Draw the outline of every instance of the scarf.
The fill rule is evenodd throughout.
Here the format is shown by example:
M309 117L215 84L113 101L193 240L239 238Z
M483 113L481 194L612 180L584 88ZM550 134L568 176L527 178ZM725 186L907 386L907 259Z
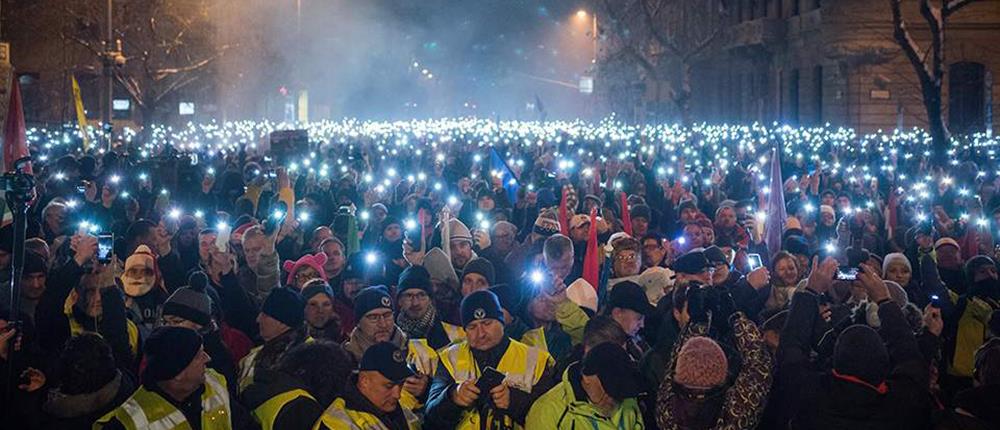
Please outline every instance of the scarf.
M368 336L361 331L359 327L355 327L352 331L349 339L344 345L344 349L351 353L359 363L363 355L366 350L377 343L374 339ZM394 330L388 341L398 348L406 350L407 336L402 332L398 326L394 326Z
M404 332L408 338L419 339L426 338L429 334L429 332L436 320L437 316L436 309L432 302L423 315L418 318L411 318L404 312L400 312L397 318L396 325Z

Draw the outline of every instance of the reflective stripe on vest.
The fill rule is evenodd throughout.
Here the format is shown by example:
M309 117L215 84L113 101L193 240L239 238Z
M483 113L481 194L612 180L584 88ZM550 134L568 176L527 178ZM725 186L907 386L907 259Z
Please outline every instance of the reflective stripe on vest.
M433 377L437 368L439 360L438 353L428 343L426 339L411 339L408 341L407 362L419 373Z
M239 367L238 390L241 394L253 381L255 361L257 355L261 350L263 346L257 346L250 351L244 358L240 360Z
M365 412L346 409L345 401L341 398L338 398L326 409L312 430L318 430L324 427L331 429L338 430L344 429L349 430L389 430L376 416ZM415 430L420 428L420 419L408 408L400 406L406 420L409 429Z
M511 387L529 393L552 361L551 356L546 352L511 339L510 344L497 366L497 370L506 375L504 382ZM471 349L465 341L445 349L441 357L442 363L457 384L469 380L478 378L481 372L473 357ZM463 411L462 422L456 427L478 429L481 418L478 411L470 408ZM514 426L509 417L505 420L509 426Z
M274 429L275 422L280 412L286 404L301 397L304 397L315 401L315 398L306 391L301 389L294 389L277 395L271 398L252 411L253 415L257 421L261 424L262 430L270 430Z
M441 324L446 334L449 339L450 343L457 343L466 340L466 333L463 327L456 325L450 324L442 321Z
M522 335L521 342L529 346L535 347L547 352L548 352L546 336L542 327L529 330Z
M141 387L123 404L94 423L93 429L101 429L112 419L116 419L128 430L188 430L192 428L183 413L161 396ZM205 388L202 397L201 429L206 430L231 430L231 413L228 393L223 377L211 369L207 369Z

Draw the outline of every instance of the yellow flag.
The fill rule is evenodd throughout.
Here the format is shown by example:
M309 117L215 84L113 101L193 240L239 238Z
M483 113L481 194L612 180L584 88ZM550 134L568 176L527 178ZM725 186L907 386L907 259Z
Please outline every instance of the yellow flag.
M89 150L90 144L87 129L87 122L81 95L81 91L75 76L71 76L72 82L72 90L78 123L83 141L83 149L85 152Z

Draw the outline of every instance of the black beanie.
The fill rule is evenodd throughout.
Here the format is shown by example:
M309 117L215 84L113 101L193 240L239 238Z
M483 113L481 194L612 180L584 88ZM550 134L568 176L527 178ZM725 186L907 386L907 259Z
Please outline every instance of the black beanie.
M355 317L358 321L371 311L380 308L393 309L392 305L392 301L387 288L384 286L380 285L366 288L359 292L354 301L354 311Z
M431 296L431 280L429 272L422 266L410 266L401 272L398 279L397 296L407 290L412 289L419 289L424 291Z
M313 279L305 284L301 293L304 303L309 301L313 297L319 294L326 294L331 300L334 299L334 293L331 287L325 282L320 279Z
M835 345L833 367L836 372L842 375L856 377L872 385L876 386L882 383L889 373L890 369L889 355L883 341L878 333L870 327L858 324L849 327L840 334Z
M474 321L484 319L494 319L503 322L503 315L498 297L492 292L488 290L479 290L465 297L461 303L460 310L463 327L467 326Z
M993 260L987 256L983 255L977 255L968 260L964 266L965 278L969 284L973 283L975 271L980 267L993 265L995 264Z
M146 382L155 382L172 379L185 369L192 361L202 346L202 337L196 332L190 328L164 326L154 330L144 344L144 352L146 359L146 366L142 374L142 380Z
M482 275L487 281L488 285L494 285L495 275L495 271L492 263L484 258L474 258L465 265L462 274L462 280L468 273L474 273Z
M38 273L47 273L48 271L47 263L44 257L35 252L30 251L26 251L25 256L23 270L23 275L26 275Z
M633 206L630 210L630 219L644 218L647 222L651 221L651 209L649 206L642 204Z
M302 298L298 293L287 288L274 288L267 297L262 305L261 312L275 319L293 329L298 328L302 323L304 319L304 302Z

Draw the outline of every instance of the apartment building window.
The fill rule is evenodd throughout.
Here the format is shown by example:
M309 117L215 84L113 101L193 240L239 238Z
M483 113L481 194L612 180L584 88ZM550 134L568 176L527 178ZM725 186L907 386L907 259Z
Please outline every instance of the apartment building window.
M800 81L800 71L797 69L793 69L790 74L789 89L789 107L787 121L790 124L795 125L799 125L799 117Z
M814 67L813 75L814 81L814 87L815 117L817 125L822 125L824 121L823 107L824 103L823 78L823 66L819 65Z
M982 131L986 128L988 114L987 104L992 104L992 83L987 78L986 68L982 63L968 62L958 62L949 67L949 83L948 120L950 130L957 134L972 133Z

